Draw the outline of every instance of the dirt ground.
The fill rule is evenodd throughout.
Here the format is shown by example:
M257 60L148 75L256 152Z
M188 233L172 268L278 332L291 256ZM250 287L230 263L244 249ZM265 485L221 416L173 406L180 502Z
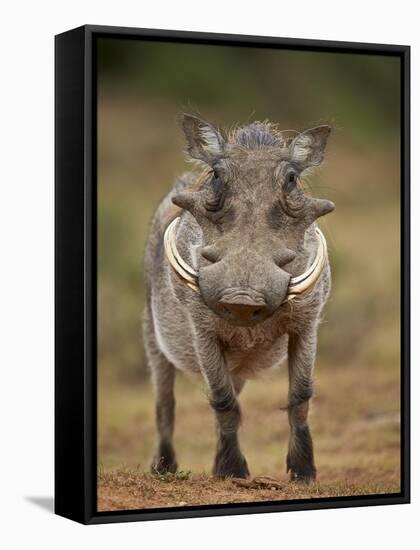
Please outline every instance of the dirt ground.
M250 481L248 486L242 486L243 480L218 480L204 474L198 475L186 475L185 480L174 475L156 478L149 474L134 470L120 471L100 475L98 487L98 511L120 510L198 505L244 503L277 501L313 498L349 496L400 492L398 482L391 482L387 484L370 482L362 485L354 483L338 481L334 482L329 481L313 483L309 486L299 483L293 483L285 479L266 479L263 485Z
M210 477L215 441L213 416L200 382L180 376L177 385L177 419L175 441L180 471L175 475L153 477L148 471L155 438L154 432L152 390L146 385L122 385L100 391L102 427L99 439L100 472L98 478L98 509L102 511L124 509L281 500L318 497L396 493L400 491L400 430L398 370L393 366L370 365L369 376L363 378L363 362L345 368L321 367L317 370L316 392L311 411L310 421L313 434L318 475L317 482L309 485L291 483L285 470L288 433L287 415L281 409L287 396L287 372L274 371L262 380L251 381L241 396L243 415L241 443L251 471L251 477L267 475L277 480L274 486L253 484L249 487L238 486L235 482L216 480Z

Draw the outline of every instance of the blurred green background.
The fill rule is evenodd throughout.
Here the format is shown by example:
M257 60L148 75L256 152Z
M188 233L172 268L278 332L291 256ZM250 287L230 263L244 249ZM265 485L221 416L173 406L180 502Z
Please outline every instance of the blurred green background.
M170 189L176 175L189 169L183 156L184 142L177 120L181 111L191 112L225 128L255 120L268 119L286 129L302 130L324 122L333 126L325 162L307 181L313 194L334 200L337 210L320 223L328 240L333 276L333 291L321 325L313 419L318 462L335 478L374 470L385 483L399 480L399 312L400 256L399 244L400 170L400 61L396 57L355 54L342 54L111 39L98 40L98 328L99 464L104 470L125 466L146 469L154 444L152 391L149 386L141 333L144 294L142 260L149 221L161 197ZM254 427L286 401L287 377L285 371L271 374L271 381L251 382L244 392L244 444L257 470L284 471L284 455L287 442L287 423L281 415L264 436ZM180 407L176 440L183 469L209 470L214 442L212 418L200 382L189 381L182 375L177 388ZM188 425L199 410L201 428Z

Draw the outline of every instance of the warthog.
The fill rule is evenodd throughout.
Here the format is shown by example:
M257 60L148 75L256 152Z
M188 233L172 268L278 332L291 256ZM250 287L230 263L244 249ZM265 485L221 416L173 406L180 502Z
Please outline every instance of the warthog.
M160 204L153 218L145 256L146 301L144 326L146 351L156 394L156 414L158 443L151 468L159 472L176 472L177 465L173 442L175 400L174 395L175 370L201 374L207 386L210 404L215 412L218 439L213 474L222 477L247 477L249 472L246 460L240 449L238 434L241 416L238 397L247 379L288 359L289 385L287 412L290 426L287 468L294 480L313 480L316 474L310 430L308 424L308 409L312 390L318 326L322 309L328 297L330 288L330 270L324 238L315 221L335 208L331 201L310 197L302 188L300 177L307 168L321 164L330 128L324 125L300 133L280 132L273 124L257 122L237 128L227 134L198 118L184 113L182 122L190 158L199 162L199 170L179 177L173 188Z

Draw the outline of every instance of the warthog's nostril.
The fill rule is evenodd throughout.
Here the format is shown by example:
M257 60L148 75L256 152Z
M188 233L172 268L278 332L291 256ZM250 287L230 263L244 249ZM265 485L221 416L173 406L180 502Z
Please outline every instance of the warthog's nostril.
M226 315L227 318L232 318L233 316L232 312L226 307L224 306L222 306L221 310L224 315Z
M253 312L251 316L253 320L257 320L261 315L262 311L263 311L261 307Z

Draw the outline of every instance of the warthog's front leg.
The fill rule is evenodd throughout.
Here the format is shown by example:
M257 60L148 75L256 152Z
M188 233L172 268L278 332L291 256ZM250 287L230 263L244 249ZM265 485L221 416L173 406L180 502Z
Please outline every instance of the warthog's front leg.
M240 422L240 409L238 401L230 389L225 389L210 391L211 395L210 402L216 414L216 423L218 438L216 454L213 470L213 474L220 477L236 477L245 478L249 476L249 472L246 460L240 449L238 437L238 430Z
M316 350L317 329L315 324L298 334L289 335L288 357L289 371L289 378L288 415L290 427L290 435L287 459L287 471L291 471L291 480L297 480L310 481L316 478L312 439L308 423L309 401L312 395L312 377L315 360Z
M248 476L249 472L246 460L240 449L238 435L238 431L240 423L240 408L236 393L217 339L206 334L199 339L198 349L200 360L200 367L208 387L210 403L215 412L216 418L216 427L218 438L216 454L213 470L213 474L219 477L239 477L244 478Z

